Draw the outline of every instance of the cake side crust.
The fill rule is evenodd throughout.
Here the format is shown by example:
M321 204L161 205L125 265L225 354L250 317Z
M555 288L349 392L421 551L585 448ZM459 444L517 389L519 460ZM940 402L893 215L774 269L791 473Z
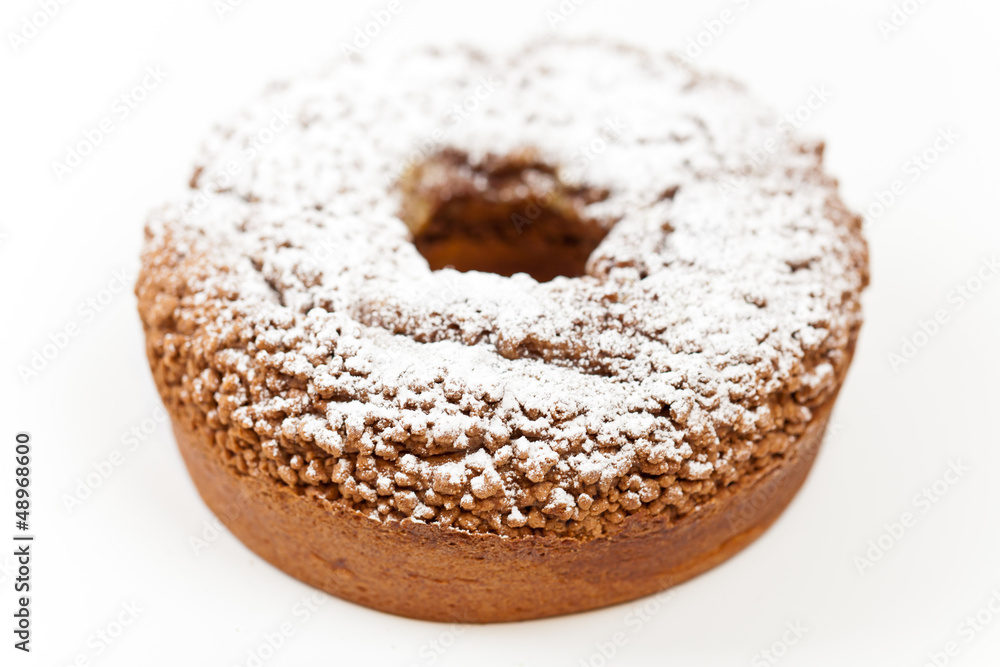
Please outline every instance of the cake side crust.
M222 463L213 450L211 431L174 420L174 431L187 468L203 500L240 541L264 559L290 575L338 597L379 610L418 619L445 622L486 623L534 619L589 610L625 602L677 585L727 560L754 541L778 518L805 480L819 450L834 401L830 399L816 414L783 462L746 479L673 525L663 516L629 516L621 531L607 538L588 540L531 536L515 539L412 522L380 522L342 505L294 491L267 478L242 475Z

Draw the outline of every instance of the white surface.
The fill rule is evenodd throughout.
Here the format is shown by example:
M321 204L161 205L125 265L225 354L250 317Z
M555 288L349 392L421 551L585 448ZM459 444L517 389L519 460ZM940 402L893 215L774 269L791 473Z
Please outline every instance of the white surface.
M835 428L804 490L776 526L740 556L677 590L650 615L637 614L649 600L571 617L513 625L455 628L391 617L330 598L304 622L293 607L312 590L274 570L224 533L196 555L189 542L213 522L187 478L167 427L159 426L72 512L62 500L115 449L127 450L122 435L155 414L159 404L145 361L131 285L91 318L84 303L100 296L120 269L134 274L145 211L183 189L196 148L212 122L223 119L271 81L322 59L341 57L339 45L383 3L246 2L220 20L211 0L136 3L113 0L69 3L15 54L7 36L38 8L33 0L8 0L0 13L0 91L0 250L4 353L0 377L0 609L4 665L123 665L247 665L249 653L287 622L294 632L264 664L485 665L767 665L761 651L781 641L787 623L809 628L777 661L785 665L922 665L953 640L960 652L948 665L996 665L1000 659L1000 437L995 425L999 404L1000 274L960 309L952 291L1000 253L996 206L1000 55L996 46L997 3L967 1L927 2L888 40L877 28L894 4L885 0L821 2L723 0L709 3L585 1L558 30L573 34L607 33L655 47L681 49L725 8L734 19L697 62L741 78L779 110L792 111L808 100L811 86L825 85L834 96L808 119L807 130L828 140L828 163L851 206L863 210L898 177L906 190L870 228L874 282L866 298L868 323L835 415ZM550 30L544 12L558 0L493 3L410 0L368 49L391 51L416 42L466 42L500 48ZM29 656L12 649L13 437L21 429L33 435L33 650ZM50 165L106 115L116 118L114 132L60 184ZM38 376L23 382L16 369L71 321L81 330ZM145 67L160 65L169 75L124 121L113 113L113 101L141 81ZM949 319L911 361L894 371L887 357L940 309ZM904 170L906 161L948 126L959 139L915 182ZM854 560L907 511L916 521L863 575ZM96 635L132 600L143 608L136 621L100 652ZM945 476L953 460L969 468L927 511L914 497ZM996 592L995 612L971 639L960 624L986 606ZM619 631L626 641L604 662L599 649Z

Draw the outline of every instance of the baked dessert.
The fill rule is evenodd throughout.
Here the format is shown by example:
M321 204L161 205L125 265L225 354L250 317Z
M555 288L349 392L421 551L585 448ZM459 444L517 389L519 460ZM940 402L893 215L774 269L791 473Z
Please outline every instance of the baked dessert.
M605 43L555 41L499 58L464 49L420 51L400 61L338 65L294 83L278 85L211 137L192 177L190 199L158 210L149 220L137 294L152 370L192 478L205 501L246 545L285 572L337 596L379 609L426 620L486 622L535 618L615 604L677 584L723 561L762 533L796 493L814 460L861 326L860 295L869 278L860 218L846 209L822 166L822 146L782 131L777 118L733 81L697 73L676 59Z

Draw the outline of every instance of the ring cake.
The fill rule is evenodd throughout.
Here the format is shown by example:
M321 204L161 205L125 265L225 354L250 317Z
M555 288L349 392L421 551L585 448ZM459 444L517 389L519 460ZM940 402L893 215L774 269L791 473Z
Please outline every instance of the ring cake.
M861 321L860 296L869 278L860 218L846 209L822 166L822 144L801 140L735 82L697 73L677 59L601 42L555 41L500 58L465 49L416 51L404 59L344 62L296 82L277 85L209 139L191 181L190 198L156 211L149 220L137 292L149 361L192 478L205 501L249 548L291 575L349 601L424 620L486 622L537 618L615 604L672 586L718 564L758 537L790 501L809 471L853 352Z

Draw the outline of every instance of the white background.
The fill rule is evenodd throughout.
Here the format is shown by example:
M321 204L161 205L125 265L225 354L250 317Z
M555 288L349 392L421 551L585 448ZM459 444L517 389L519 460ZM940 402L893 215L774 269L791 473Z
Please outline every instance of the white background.
M4 665L239 665L286 621L294 633L264 665L330 664L415 665L772 665L760 652L774 645L783 665L922 665L953 640L959 652L947 664L996 665L1000 659L1000 613L984 612L985 627L969 636L961 625L990 603L1000 612L1000 467L998 312L1000 276L977 284L977 271L1000 252L997 212L999 9L995 1L925 1L899 30L885 37L878 24L893 12L890 0L650 2L585 1L557 30L566 34L608 34L657 48L681 50L726 8L734 19L697 57L698 64L740 77L781 112L792 112L808 100L812 86L825 86L834 96L808 119L806 130L828 140L828 163L853 208L865 210L898 178L903 193L869 225L874 283L866 296L867 324L827 442L809 481L783 518L751 548L636 616L646 601L559 619L511 625L457 628L396 618L329 598L305 623L292 609L311 590L271 568L226 533L212 540L211 517L189 482L167 426L159 426L72 512L63 502L115 449L124 450L123 434L155 416L159 403L147 367L131 286L112 295L119 270L134 278L145 212L183 190L198 144L211 126L254 97L267 82L341 55L340 48L383 2L246 1L220 18L211 0L69 2L16 53L10 39L39 8L33 0L5 0L0 16L0 263L3 281L0 458L0 662ZM551 30L545 14L558 0L492 2L411 0L367 49L380 56L414 43L467 43L509 49ZM12 649L13 435L21 429L33 434L33 652L27 656ZM146 67L159 65L168 76L73 172L59 182L51 166L141 80ZM79 331L35 377L23 379L17 369L70 323ZM937 132L950 127L959 137L918 179L904 171L911 156L933 146ZM132 601L143 611L109 646L95 638ZM889 359L915 336L921 348L897 369ZM886 529L909 511L916 522L896 539ZM794 645L779 645L789 622L808 629ZM948 318L930 337L917 332L938 310ZM609 661L599 651L618 631L626 639ZM940 495L929 509L914 498L936 482ZM952 462L968 468L953 484L943 481ZM954 290L970 282L977 294L967 301ZM190 537L207 537L208 547L195 554ZM86 300L104 298L108 304L92 315ZM880 538L885 551L868 553Z

